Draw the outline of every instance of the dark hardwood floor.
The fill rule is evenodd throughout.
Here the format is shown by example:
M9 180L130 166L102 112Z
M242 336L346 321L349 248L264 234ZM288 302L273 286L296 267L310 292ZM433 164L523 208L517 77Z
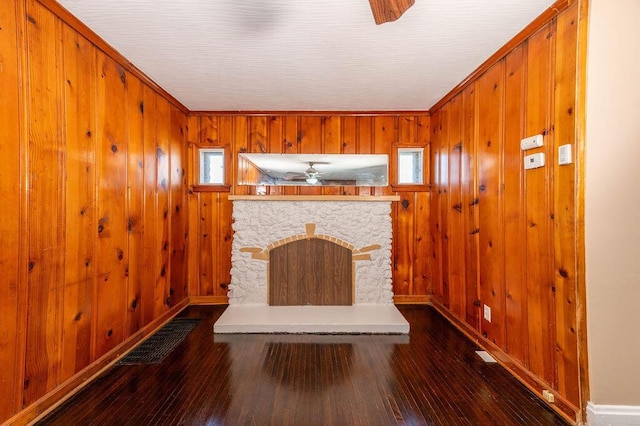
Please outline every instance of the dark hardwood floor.
M411 325L411 336L351 335L212 335L212 325L226 307L222 306L192 306L182 312L182 316L203 318L181 345L159 365L125 366L113 367L37 424L44 425L428 425L568 425L497 364L485 364L475 353L476 347L429 306L405 305L398 307Z

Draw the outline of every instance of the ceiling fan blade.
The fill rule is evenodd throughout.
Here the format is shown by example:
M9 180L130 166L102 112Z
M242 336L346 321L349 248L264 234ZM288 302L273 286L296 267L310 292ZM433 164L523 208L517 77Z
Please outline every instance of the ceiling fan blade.
M288 172L284 175L284 179L287 180L303 180L307 178L308 177L305 173L293 172Z
M379 25L387 22L391 22L396 20L407 10L414 4L415 0L369 0L374 19L376 24Z

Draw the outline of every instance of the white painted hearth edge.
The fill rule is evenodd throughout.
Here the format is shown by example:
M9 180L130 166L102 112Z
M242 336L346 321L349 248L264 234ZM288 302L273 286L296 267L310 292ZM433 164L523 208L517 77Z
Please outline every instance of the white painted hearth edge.
M380 249L369 252L372 260L355 262L355 293L354 304L393 304L391 257L392 226L391 221L391 199L377 200L373 197L364 197L359 201L356 196L344 201L337 197L317 198L304 197L300 199L283 197L276 200L265 197L233 198L234 239L232 245L232 258L231 281L229 288L229 305L250 304L267 305L267 261L253 259L251 253L240 251L247 247L268 247L277 241L305 233L306 225L310 223L315 224L315 234L332 236L355 247L379 245Z

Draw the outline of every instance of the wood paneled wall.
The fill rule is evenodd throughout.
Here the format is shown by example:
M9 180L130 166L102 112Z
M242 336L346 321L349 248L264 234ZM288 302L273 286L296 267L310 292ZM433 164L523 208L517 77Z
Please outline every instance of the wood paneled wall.
M434 303L496 351L499 357L536 390L549 389L556 393L556 404L566 413L574 413L581 405L579 375L577 266L579 249L577 242L578 199L576 155L581 149L576 122L578 95L576 89L580 71L576 65L578 51L579 7L577 1L555 16L476 78L471 79L449 98L432 110L432 156L434 189L431 200L431 229L434 239L431 268L434 281ZM546 166L524 171L523 156L538 152L546 154ZM523 152L520 148L520 138L544 134L544 147ZM558 146L570 143L574 154L573 164L559 166L557 159ZM484 320L483 305L491 308L491 321Z
M198 237L189 239L189 293L195 299L225 302L228 285L230 281L232 230L232 205L228 198L229 192L236 194L253 194L254 188L236 184L238 176L237 164L238 152L292 153L379 153L391 155L395 145L426 146L425 154L429 152L430 114L352 114L336 115L310 114L252 115L200 113L189 116L189 184L196 184L197 175L195 164L198 146L224 148L227 155L226 181L230 184L230 189L219 188L215 191L200 191L193 187L189 192L189 215L190 233ZM399 191L400 202L394 202L392 215L394 237L393 246L393 278L396 301L424 301L430 292L430 275L428 269L430 248L429 227L429 193L426 188L422 191ZM391 187L346 187L269 187L269 194L386 195L394 194ZM390 179L398 174L392 163L390 170Z
M123 66L120 58L113 58L42 3L32 0L3 0L0 4L0 148L3 165L0 169L0 192L4 210L0 218L0 276L2 281L0 327L0 423L62 387L78 374L86 371L131 339L139 339L144 328L187 301L186 250L187 233L185 156L187 115L182 106L172 102Z

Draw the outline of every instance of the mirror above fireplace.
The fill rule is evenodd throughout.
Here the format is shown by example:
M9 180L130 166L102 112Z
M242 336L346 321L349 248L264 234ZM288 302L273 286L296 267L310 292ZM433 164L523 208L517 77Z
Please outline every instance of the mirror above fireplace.
M388 186L388 156L384 154L275 154L241 153L238 158L238 185L293 186Z

